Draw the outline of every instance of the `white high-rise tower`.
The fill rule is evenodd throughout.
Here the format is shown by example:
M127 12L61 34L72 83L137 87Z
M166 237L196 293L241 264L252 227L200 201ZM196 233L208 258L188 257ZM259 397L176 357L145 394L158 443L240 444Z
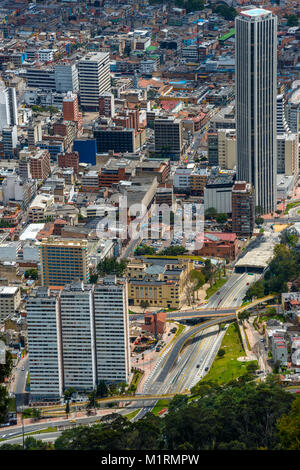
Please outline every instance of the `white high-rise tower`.
M276 101L277 91L276 87L277 69L277 17L267 10L256 8L242 11L235 21L236 29L236 100L237 156L238 179L252 183L255 189L255 205L263 207L265 213L271 212L276 209L276 175L277 171L276 134Z

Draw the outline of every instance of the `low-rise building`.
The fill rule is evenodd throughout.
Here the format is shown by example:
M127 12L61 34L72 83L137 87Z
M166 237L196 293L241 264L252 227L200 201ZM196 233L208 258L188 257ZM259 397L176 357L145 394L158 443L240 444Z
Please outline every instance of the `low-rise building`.
M204 232L203 234L199 234L196 240L196 244L202 244L201 248L195 250L196 254L201 256L210 257L224 258L229 260L233 260L237 257L238 251L238 241L237 237L235 233L211 232Z
M0 323L2 323L6 317L15 313L20 304L21 300L21 295L19 287L7 286L0 286Z

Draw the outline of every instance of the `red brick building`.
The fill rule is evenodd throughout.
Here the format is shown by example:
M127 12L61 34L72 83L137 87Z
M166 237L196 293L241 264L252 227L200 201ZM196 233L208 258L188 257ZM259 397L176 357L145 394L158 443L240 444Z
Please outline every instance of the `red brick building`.
M128 179L125 173L126 173L126 169L124 168L107 168L103 167L100 172L98 178L99 184L99 188L102 187L111 187L113 183L117 183L122 180Z
M203 247L195 251L196 254L201 256L210 257L224 258L230 260L234 260L238 253L238 241L237 237L235 233L209 232L205 232L202 234L198 235L197 240L198 244L203 243Z
M165 330L166 326L166 320L167 314L164 312L147 312L144 316L145 323L144 326L145 331L146 331L156 336L159 336L163 334Z
M82 126L82 115L79 111L78 103L78 99L77 95L70 92L64 97L63 102L63 119L66 121L72 121L77 123L77 127L79 130Z
M31 174L33 179L42 179L44 180L49 175L51 171L50 164L50 155L48 150L39 150L35 155L31 155L30 158L30 168Z
M76 175L79 171L79 153L75 151L76 152L66 152L62 154L58 154L58 166L62 168L73 168Z

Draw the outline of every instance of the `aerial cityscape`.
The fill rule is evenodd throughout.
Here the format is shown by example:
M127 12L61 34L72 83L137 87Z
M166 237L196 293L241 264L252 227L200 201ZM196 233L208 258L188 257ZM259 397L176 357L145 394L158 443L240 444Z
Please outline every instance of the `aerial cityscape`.
M148 451L144 464L185 464L187 460L172 461L172 451L197 459L197 451L240 450L300 450L300 221L299 139L300 133L300 0L65 0L0 0L0 451L9 450L73 450L110 452L105 464L133 466L135 457L111 457L122 451ZM164 457L150 451L169 452Z

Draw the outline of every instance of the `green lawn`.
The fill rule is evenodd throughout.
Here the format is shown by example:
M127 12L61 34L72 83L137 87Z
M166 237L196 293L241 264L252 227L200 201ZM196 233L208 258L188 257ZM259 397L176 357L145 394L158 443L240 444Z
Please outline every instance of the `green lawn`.
M14 398L9 398L8 407L8 411L11 412L16 412L16 399Z
M177 330L175 334L173 339L174 339L181 334L181 332L185 329L185 325L179 324L178 325Z
M223 339L222 344L220 348L224 349L226 352L223 357L216 357L211 368L208 373L203 379L203 381L211 381L221 385L229 382L243 375L247 372L246 363L238 361L237 358L245 355L244 351L241 344L236 323L232 323L228 328ZM258 361L250 361L256 363Z
M212 286L207 289L206 294L206 299L210 298L213 294L214 294L227 282L228 278L226 277L224 278L222 278L216 281Z
M124 415L124 417L125 417L129 420L133 419L139 412L141 410L139 409L136 410L128 414Z
M300 205L300 202L292 202L294 203L289 203L287 206L285 211L284 214L288 214L289 210L292 208Z
M167 399L159 399L154 408L152 409L152 413L157 416L159 416L158 414L162 409L170 407L169 406L169 402L171 402Z

